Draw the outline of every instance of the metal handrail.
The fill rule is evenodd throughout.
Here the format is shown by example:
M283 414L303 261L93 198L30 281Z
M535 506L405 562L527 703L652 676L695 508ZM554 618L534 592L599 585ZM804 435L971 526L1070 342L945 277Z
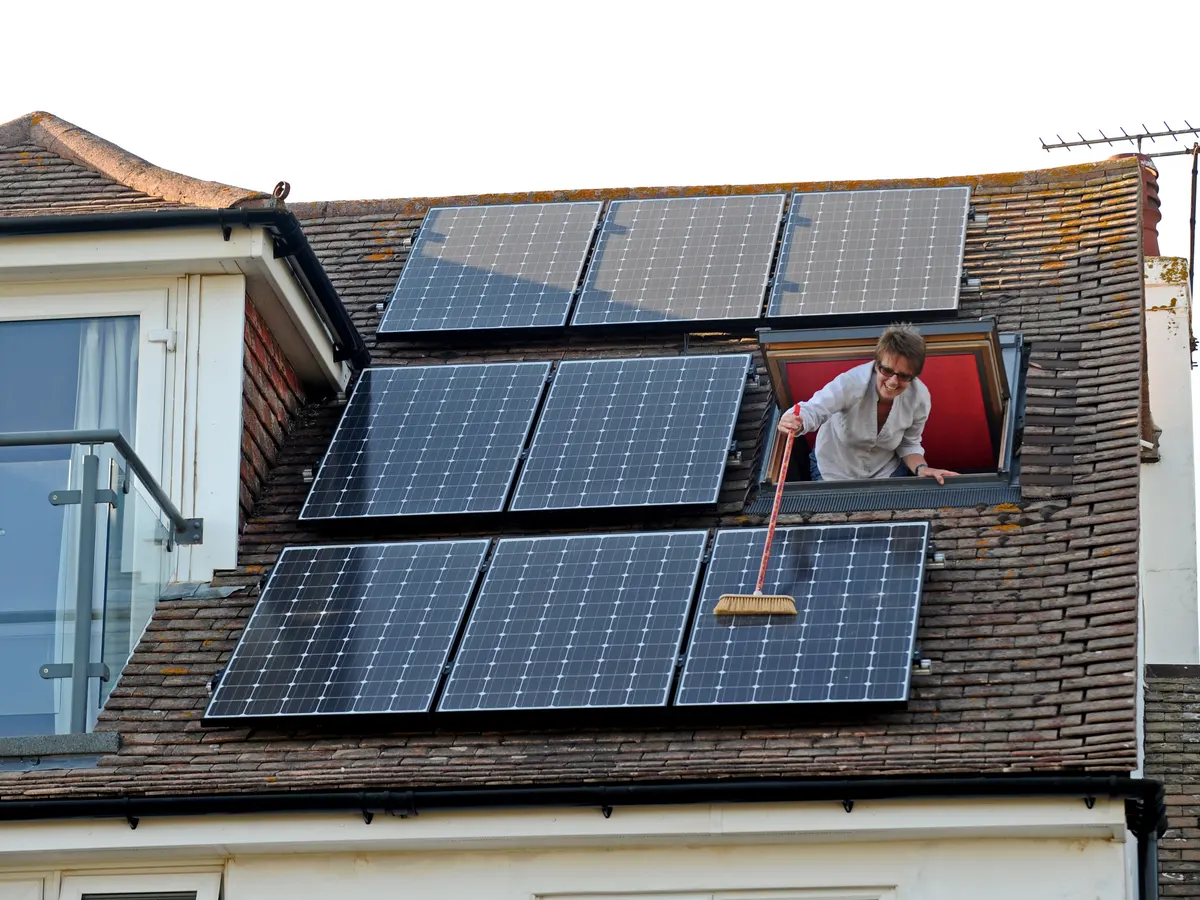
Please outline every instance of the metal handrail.
M189 519L182 514L163 490L120 431L115 429L85 429L26 432L0 432L0 447L16 447L62 445L88 445L111 444L126 462L170 520L173 526L172 541L181 544L201 543L203 519Z
M203 520L185 518L160 486L119 430L111 429L0 433L0 447L16 447L72 445L88 446L89 450L82 458L81 489L51 491L47 501L56 506L76 505L80 506L79 539L72 663L46 663L39 668L43 679L71 679L70 725L72 733L86 733L88 716L88 685L91 678L107 680L110 674L104 664L91 662L91 628L85 624L91 618L93 598L97 521L95 507L99 504L117 505L118 499L113 489L99 487L99 459L94 450L96 445L111 444L171 521L171 527L166 548L169 553L174 544L199 544L203 536Z

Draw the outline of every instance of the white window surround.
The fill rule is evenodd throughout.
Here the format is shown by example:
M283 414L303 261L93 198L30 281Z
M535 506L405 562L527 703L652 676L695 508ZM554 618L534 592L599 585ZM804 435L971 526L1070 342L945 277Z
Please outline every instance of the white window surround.
M135 896L142 894L153 896L170 892L194 892L196 900L219 900L221 888L221 875L217 873L174 873L82 875L67 875L62 878L57 900L83 900L90 895L103 894L121 894Z
M726 890L673 893L625 893L603 893L569 894L549 893L536 895L535 900L895 900L897 888L893 885L884 887L823 888L802 888L778 890L760 890L730 891Z
M42 879L22 879L0 879L0 900L44 900L44 883Z
M137 434L126 437L184 516L205 519L204 542L199 546L178 548L173 581L207 581L214 570L236 566L241 452L242 367L246 293L245 277L237 274L101 281L0 283L0 322L85 317L136 316L139 320Z

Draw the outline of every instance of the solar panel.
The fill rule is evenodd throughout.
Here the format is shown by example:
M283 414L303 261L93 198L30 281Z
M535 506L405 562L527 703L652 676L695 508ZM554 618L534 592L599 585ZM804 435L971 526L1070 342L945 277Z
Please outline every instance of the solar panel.
M410 366L366 369L356 386L300 515L301 520L491 512L502 510L550 370L546 361L463 365Z
M765 594L789 594L796 599L798 616L715 616L712 612L721 593L746 593L754 588L766 529L730 529L718 531L687 650L676 705L701 705L902 701L907 699L928 533L928 522L781 528L776 532Z
M503 539L497 545L438 708L443 711L665 706L707 538L706 531L689 531Z
M969 199L968 187L897 190L793 193L767 316L793 316L947 310L957 309Z
M609 206L571 324L578 325L754 318L760 317L783 207L784 195L762 195L614 201Z
M210 703L206 718L219 718L413 712L428 711L490 541L486 540L441 541L286 548L277 562Z
M378 330L379 335L426 331L564 326L601 210L600 202L573 202L437 208L428 210Z
M569 361L559 364L510 507L515 511L677 504L712 504L718 499L750 363L746 353L687 357Z

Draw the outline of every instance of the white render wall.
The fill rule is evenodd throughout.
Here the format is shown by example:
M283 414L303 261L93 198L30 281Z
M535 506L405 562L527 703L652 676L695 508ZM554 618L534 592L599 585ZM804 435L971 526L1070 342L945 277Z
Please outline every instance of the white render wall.
M835 898L949 900L1011 900L1015 897L1053 897L1059 900L1122 900L1127 897L1121 844L1111 841L1001 840L966 840L881 843L795 844L568 850L514 852L461 852L249 858L231 859L226 872L225 900L326 900L331 897L454 898L458 900L530 900L537 897L564 900L766 900Z
M1125 830L1123 802L1098 798L1090 810L1081 798L1000 800L860 801L846 814L839 802L619 807L607 819L595 808L426 812L407 820L378 813L369 825L356 813L142 819L135 832L122 820L0 823L0 900L77 900L83 894L117 889L140 892L196 888L206 900L233 900L338 900L398 896L416 900L804 900L1007 900L1017 897L1053 897L1062 900L1130 900L1135 897L1125 859L1134 842Z
M1197 605L1197 566L1196 489L1191 388L1192 379L1189 319L1190 300L1185 259L1147 258L1145 272L1145 313L1151 412L1155 423L1162 431L1160 441L1161 461L1141 465L1140 530L1140 567L1146 664L1200 665L1200 617Z

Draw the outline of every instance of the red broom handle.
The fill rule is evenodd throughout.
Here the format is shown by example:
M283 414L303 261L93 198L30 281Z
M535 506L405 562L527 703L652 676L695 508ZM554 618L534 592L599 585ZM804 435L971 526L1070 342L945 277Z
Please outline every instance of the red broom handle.
M774 500L770 516L767 534L759 573L754 594L761 594L764 586L771 548L783 495L795 434L788 432L781 463ZM800 416L800 404L798 401L793 408L794 415Z

